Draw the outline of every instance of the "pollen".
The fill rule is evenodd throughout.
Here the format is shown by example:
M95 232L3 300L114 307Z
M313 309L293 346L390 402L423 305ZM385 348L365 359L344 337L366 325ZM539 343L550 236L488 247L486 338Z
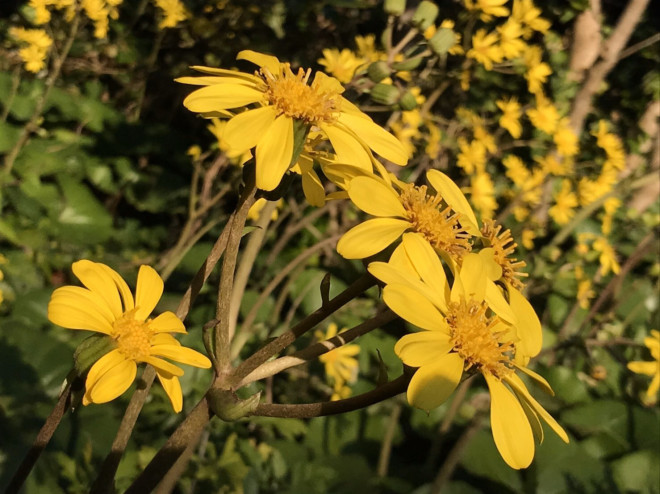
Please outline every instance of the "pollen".
M496 332L495 327L499 322L499 318L495 316L491 317L487 315L488 307L486 303L478 303L471 299L468 303L463 299L459 302L450 303L446 320L450 328L451 340L455 351L465 360L465 371L474 368L481 372L486 372L500 379L513 372L510 362L513 353L515 349L512 343L500 341L501 333Z
M266 85L264 92L267 103L275 107L278 111L278 115L285 115L312 125L324 122L333 122L337 119L341 105L340 91L333 88L323 87L321 83L315 80L310 86L308 82L311 74L311 69L304 71L301 67L296 74L290 68L290 64L284 64L279 75L273 75L268 69L262 68L259 74Z
M481 230L482 235L487 239L494 251L494 261L502 267L502 278L512 286L518 289L522 289L525 285L519 278L527 277L529 274L521 271L526 265L526 261L519 261L511 256L515 251L517 244L513 239L509 229L502 230L502 225L497 224L494 220L484 220Z
M458 214L449 207L442 208L442 196L428 194L426 186L415 186L411 184L406 184L400 194L400 200L407 213L408 220L412 223L414 231L423 235L426 240L435 248L448 253L452 258L459 260L472 249L469 241L470 235L460 226Z
M153 332L149 326L149 322L135 320L134 315L135 309L125 313L113 323L113 336L118 344L118 349L123 356L130 360L140 362L150 355L151 339Z

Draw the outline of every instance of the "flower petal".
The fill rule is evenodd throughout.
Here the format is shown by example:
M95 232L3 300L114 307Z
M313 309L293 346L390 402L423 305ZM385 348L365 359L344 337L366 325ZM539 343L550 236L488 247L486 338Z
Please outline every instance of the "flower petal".
M252 87L242 84L237 83L233 84L218 84L201 88L194 91L184 99L183 105L192 112L203 113L242 107L262 100L264 96L262 92Z
M443 198L450 207L461 215L461 224L469 234L480 236L480 233L477 219L468 201L457 185L445 174L437 170L429 170L427 173L427 179L433 187Z
M399 196L394 190L375 178L367 177L355 177L349 184L348 189L348 193L351 200L358 208L365 212L374 216L383 217L397 217L406 218L407 214L400 200Z
M149 322L149 326L157 333L167 332L168 333L186 333L185 327L182 321L171 311L166 311Z
M487 278L485 281L486 283L486 288L485 299L492 310L505 321L516 326L518 324L518 320L509 304L506 300L501 290L492 280Z
M514 394L507 389L505 385L492 375L484 374L491 396L491 425L494 441L502 457L509 466L515 469L527 468L533 459L535 449L533 433L526 415L520 403Z
M146 358L145 357L144 362L150 364L159 371L164 372L173 376L181 376L184 374L184 370L171 363L163 359L152 356L150 356Z
M522 351L526 356L533 357L537 355L540 351L542 346L542 327L539 319L533 307L520 291L509 285L507 285L510 306L517 319L516 327L518 331L518 336L521 340L519 346Z
M407 321L423 329L435 331L436 330L446 330L446 325L444 317L432 303L417 291L405 285L393 284L389 284L383 290L383 299L390 309Z
M81 260L73 263L72 268L73 273L82 283L86 287L93 292L97 294L103 299L114 315L114 319L121 317L123 311L122 304L117 287L112 277L101 267L100 263L96 263L88 260Z
M425 331L414 333L403 336L395 345L394 349L396 354L406 365L414 367L421 367L434 362L441 356L450 352L453 347L451 343L449 334L442 331Z
M551 396L555 395L554 391L550 385L547 380L537 373L528 368L524 366L520 365L514 363L515 367L519 370L527 375L535 381L537 385L539 385L543 391Z
M373 255L383 250L397 239L410 225L409 221L391 218L375 218L359 224L344 234L337 244L337 252L344 257L348 259L362 259Z
M263 54L252 50L243 50L238 53L236 59L239 60L247 60L262 68L268 69L272 75L279 75L281 62L275 56Z
M64 286L55 290L48 305L48 319L53 323L69 329L84 330L89 330L111 335L113 331L112 322L114 318L108 306L100 296L82 287Z
M177 413L182 410L182 401L183 399L181 387L178 377L161 372L157 368L156 373L161 384L171 402L174 412Z
M312 168L302 174L302 182L303 192L308 203L312 206L317 207L321 207L325 205L326 198L325 195L325 189L317 173Z
M464 256L459 275L463 288L466 300L472 299L476 302L480 302L484 300L486 291L486 275L481 257L477 254L470 253ZM454 296L452 292L452 301Z
M633 372L645 375L652 376L657 373L658 366L658 362L648 361L634 361L627 364L627 368Z
M229 120L224 131L223 138L232 149L232 151L243 152L256 146L268 130L276 118L276 112L274 107L270 106L265 106L259 108L253 109L240 113Z
M230 78L242 80L246 80L255 83L262 83L261 79L253 74L242 72L235 70L194 65L190 67L199 72L205 73L207 74L224 76Z
M464 361L457 353L449 353L439 357L435 362L420 367L415 373L409 384L407 392L407 398L410 404L423 410L428 411L437 407L443 403L453 392L460 381L463 371Z
M135 362L131 360L122 360L124 361L110 369L101 376L87 393L90 402L95 403L106 403L116 398L122 394L128 389L135 379L137 371L137 367Z
M256 147L256 184L258 188L267 191L273 190L279 185L282 178L291 164L293 153L293 143L294 139L293 124L293 120L284 114L276 118L259 142Z
M121 296L123 303L124 311L128 311L134 309L134 301L133 296L130 289L124 279L114 270L108 266L101 263L97 263L113 280Z
M174 82L185 84L201 86L207 86L219 84L243 84L254 88L258 79L249 79L235 76L240 73L234 71L226 71L228 74L217 76L192 76L194 77L187 76L176 78Z
M430 287L429 292L433 295L430 299L443 313L447 313L447 301L449 297L450 290L444 269L440 260L434 249L431 246L420 234L414 233L407 233L403 235L402 243L409 259L417 272L424 282Z
M156 345L151 347L151 354L168 358L180 363L202 368L210 368L211 364L210 360L202 354L190 348L182 346L170 345Z
M352 132L344 130L343 128L328 124L320 124L320 128L324 131L331 143L337 158L337 162L354 166L366 171L372 172L373 167L369 153L355 136Z
M113 368L123 363L126 359L117 348L102 356L97 362L92 365L87 375L85 386L86 394L94 387L99 379L107 372Z
M152 347L158 345L170 345L181 346L180 342L173 337L170 333L157 333L150 338L150 344Z
M395 164L403 166L408 162L408 153L404 147L398 139L374 122L349 113L341 113L337 121L344 125L353 132L370 148L376 153Z
M138 274L136 292L136 299L135 301L137 309L135 312L135 320L144 321L154 310L163 293L164 283L162 279L154 269L146 265L141 265Z

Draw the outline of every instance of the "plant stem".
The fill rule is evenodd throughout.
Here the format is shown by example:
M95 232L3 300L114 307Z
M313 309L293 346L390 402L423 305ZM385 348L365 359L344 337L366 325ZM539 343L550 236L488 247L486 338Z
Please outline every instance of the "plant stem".
M387 476L393 441L400 416L402 408L401 403L397 402L391 412L383 438L380 451L377 469L377 475L382 478Z

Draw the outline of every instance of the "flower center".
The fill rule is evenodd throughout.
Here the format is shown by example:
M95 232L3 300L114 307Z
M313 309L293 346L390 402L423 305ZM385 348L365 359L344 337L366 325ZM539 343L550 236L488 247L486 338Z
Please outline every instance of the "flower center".
M295 119L302 120L309 124L317 124L323 122L333 122L337 119L341 104L340 92L333 88L325 87L316 79L311 85L307 85L311 72L311 68L305 72L301 67L295 75L291 70L289 64L285 64L279 76L274 75L266 69L261 68L261 76L266 85L265 94L267 102L278 110L278 115L283 114Z
M500 322L498 316L490 317L486 315L488 308L486 302L478 303L471 299L468 303L463 299L459 302L450 303L446 319L451 331L451 340L455 350L465 361L465 370L475 367L482 372L486 372L500 379L513 371L510 365L511 354L516 350L512 342L499 342L500 333L494 331L495 326Z
M489 241L490 245L494 250L494 261L502 267L502 278L515 288L520 289L524 288L524 283L518 278L527 277L528 273L519 271L526 266L526 262L508 257L514 253L518 243L514 242L509 229L502 231L502 225L497 224L494 220L486 219L483 223L481 230L482 235Z
M150 349L151 345L150 340L153 333L148 322L138 321L134 319L135 309L125 313L113 323L113 336L116 340L118 344L118 349L125 358L138 362L142 361L150 355Z
M427 187L408 184L400 192L400 200L415 231L423 235L428 242L435 248L448 253L453 259L460 259L472 249L469 240L470 235L462 229L459 223L459 217L449 206L441 210L442 196L427 194Z

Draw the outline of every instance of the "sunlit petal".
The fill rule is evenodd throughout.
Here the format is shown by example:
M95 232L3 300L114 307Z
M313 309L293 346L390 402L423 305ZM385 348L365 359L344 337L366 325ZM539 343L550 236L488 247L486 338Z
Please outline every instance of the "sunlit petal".
M390 284L383 289L383 299L390 309L398 315L409 322L423 329L430 330L441 330L446 328L443 316L434 305L418 292L406 285Z
M337 252L344 257L348 259L360 259L371 256L381 251L396 240L406 229L410 227L410 223L404 220L389 218L375 218L359 224L344 234L337 244Z
M403 336L396 344L394 348L395 352L406 365L414 367L420 367L434 362L441 356L449 352L452 348L448 332L440 331L421 331L423 332L414 333Z
M168 358L180 363L202 368L210 368L211 364L210 360L202 354L190 348L181 346L167 345L156 345L151 347L151 355L160 356Z
M293 153L293 143L294 139L293 130L293 120L289 117L285 115L278 116L257 145L256 150L256 184L258 188L267 191L275 189L280 183L284 175L291 164Z
M517 318L517 322L516 326L520 340L519 348L526 356L533 357L537 355L540 351L542 346L542 327L537 315L533 307L520 291L507 284L510 305Z
M94 386L90 389L88 393L90 401L94 403L106 403L116 398L125 392L133 382L136 376L137 368L135 362L129 360L126 360L111 369L100 377Z
M103 265L87 260L80 260L72 264L72 270L74 274L82 283L86 287L93 292L97 294L103 299L114 315L115 319L120 317L123 312L122 304L117 287L112 277L101 266Z
M467 232L473 235L480 235L477 219L468 201L457 185L445 174L437 170L429 170L427 173L427 178L429 182L453 210L461 214L461 223Z
M183 399L181 386L178 377L162 372L157 369L156 373L160 382L164 389L172 405L174 412L177 413L182 410L182 401Z
M251 50L243 50L237 54L236 60L247 60L262 68L266 68L274 75L278 75L280 70L280 61L275 56L264 54Z
M406 212L399 198L399 195L390 187L376 179L368 177L356 177L349 183L348 190L349 196L354 204L363 211L374 216L385 217L397 217L406 218Z
M186 333L185 327L182 321L171 311L166 311L149 322L149 326L157 333L165 332L172 333Z
M382 157L398 165L405 165L408 160L408 153L404 147L398 139L374 122L349 113L341 113L338 121L352 131L371 149Z
M137 308L135 312L135 320L144 321L151 313L155 308L162 295L164 287L164 283L162 279L154 269L146 265L141 265L138 274L136 292L136 297L135 301Z
M320 127L328 137L337 156L337 161L341 163L346 163L367 171L371 172L373 168L371 159L369 153L350 131L328 124L321 124Z
M224 141L236 152L244 152L256 146L266 133L276 118L276 111L274 107L270 106L265 106L237 114L227 122L223 136Z
M218 84L201 88L194 91L184 99L183 103L186 108L193 112L203 113L242 107L262 100L264 96L262 92L252 87L242 84Z
M454 391L460 381L463 372L464 362L462 358L456 353L448 353L437 358L435 362L420 367L415 373L409 384L407 392L407 397L410 404L425 411L429 411L441 405Z

